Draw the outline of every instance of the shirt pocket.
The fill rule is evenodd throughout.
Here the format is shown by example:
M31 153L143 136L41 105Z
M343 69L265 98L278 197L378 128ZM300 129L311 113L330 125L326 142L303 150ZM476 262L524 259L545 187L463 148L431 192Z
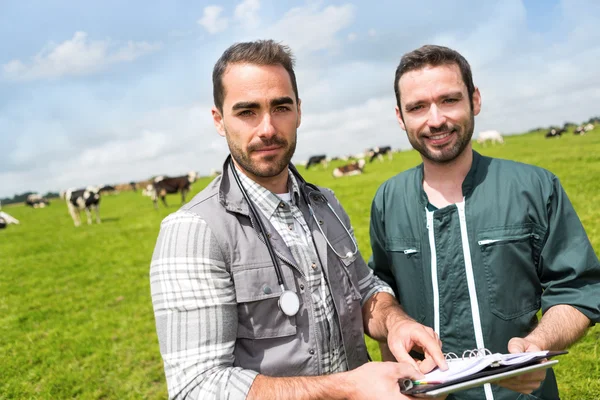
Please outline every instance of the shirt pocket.
M235 287L238 312L238 324L237 337L249 339L266 339L290 336L296 334L296 316L286 316L277 305L282 291L279 285L275 268L271 263L266 265L240 268L233 269L233 279ZM291 282L285 281L289 291ZM288 266L282 265L282 272ZM303 297L299 296L301 303Z
M486 274L486 279L489 292L489 299L491 311L498 317L505 320L511 320L536 311L540 308L542 290L537 271L535 260L535 244L540 240L540 236L536 233L533 225L522 225L524 226L494 228L481 231L478 236L478 244L481 252Z
M387 238L386 245L386 251L391 262L392 266L391 270L396 284L396 292L400 303L408 314L413 318L419 322L425 321L425 307L426 299L424 291L425 285L423 270L423 263L420 242L413 238Z

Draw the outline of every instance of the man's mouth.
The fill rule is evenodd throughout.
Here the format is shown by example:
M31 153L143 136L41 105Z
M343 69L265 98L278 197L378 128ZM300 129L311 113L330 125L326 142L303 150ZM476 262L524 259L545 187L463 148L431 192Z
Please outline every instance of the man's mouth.
M450 132L443 133L429 136L429 139L436 140L444 139L445 138L451 135L454 131L450 131Z

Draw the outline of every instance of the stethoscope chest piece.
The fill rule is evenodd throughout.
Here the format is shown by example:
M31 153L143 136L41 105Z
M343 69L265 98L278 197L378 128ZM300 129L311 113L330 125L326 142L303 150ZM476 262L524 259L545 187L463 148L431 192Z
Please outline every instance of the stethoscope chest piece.
M285 315L290 316L294 316L298 313L300 305L299 299L298 295L294 292L290 290L284 290L280 296L278 301L279 307Z

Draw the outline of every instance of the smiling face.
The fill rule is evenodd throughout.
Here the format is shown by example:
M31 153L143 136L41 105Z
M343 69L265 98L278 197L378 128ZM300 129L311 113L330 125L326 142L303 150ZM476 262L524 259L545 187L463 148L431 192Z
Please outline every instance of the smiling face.
M287 167L293 155L296 145L296 133L301 121L300 104L296 100L289 73L280 65L230 64L223 76L224 98L222 112L213 106L212 112L214 123L220 135L226 137L231 154L237 165L245 171L247 175L256 180L275 178L287 173Z
M402 108L402 112L396 107L397 118L403 130L405 130L412 147L419 151L424 159L440 164L450 163L470 147L474 126L474 116L480 112L481 98L477 87L473 94L473 105L470 104L467 88L463 81L459 67L455 64L446 64L438 66L429 66L404 73L399 80L400 103Z

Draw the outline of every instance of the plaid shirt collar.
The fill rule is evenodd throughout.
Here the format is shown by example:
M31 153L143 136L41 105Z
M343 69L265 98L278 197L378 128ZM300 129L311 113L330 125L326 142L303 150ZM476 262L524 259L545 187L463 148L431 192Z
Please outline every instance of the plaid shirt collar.
M238 170L237 171L238 175L251 201L258 206L265 215L270 219L283 201L275 194L254 181ZM299 191L299 186L296 178L290 169L288 167L288 182L287 186L291 197L291 201L292 205L297 205L300 194Z

